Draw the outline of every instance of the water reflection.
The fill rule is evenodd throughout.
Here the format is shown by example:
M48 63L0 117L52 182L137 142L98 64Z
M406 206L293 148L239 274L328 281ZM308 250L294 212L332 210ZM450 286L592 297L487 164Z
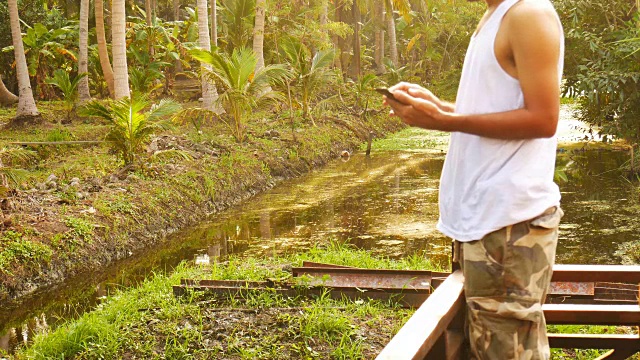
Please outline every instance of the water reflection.
M56 289L45 291L23 302L0 307L0 349L10 350L27 342L36 333L94 307L115 288L134 285L154 272L169 271L184 259L203 264L211 263L229 254L261 256L299 252L317 244L326 244L329 239L345 241L379 255L398 257L419 253L443 267L448 267L450 242L436 230L438 183L444 157L422 153L383 153L369 158L356 154L348 162L337 161L328 167L296 180L288 182L240 207L217 215L209 221L174 236L164 243L138 254L99 273L86 274ZM557 168L565 172L569 181L561 184L565 214L562 225L557 259L559 263L620 263L620 258L616 253L622 243L636 241L640 232L640 223L636 215L639 208L633 186L624 179L621 166L627 159L626 153L611 151L561 151Z

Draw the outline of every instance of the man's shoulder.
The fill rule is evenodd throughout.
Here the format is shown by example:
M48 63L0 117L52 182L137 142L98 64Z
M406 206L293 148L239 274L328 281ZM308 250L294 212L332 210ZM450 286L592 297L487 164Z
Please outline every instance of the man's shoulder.
M547 0L519 0L509 11L505 17L505 20L512 22L519 22L524 25L531 21L556 21L557 17L556 11L551 3Z

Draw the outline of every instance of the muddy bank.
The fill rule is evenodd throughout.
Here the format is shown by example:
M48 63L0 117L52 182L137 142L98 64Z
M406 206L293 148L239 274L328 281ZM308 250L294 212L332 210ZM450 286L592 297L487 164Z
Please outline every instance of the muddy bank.
M117 167L98 169L91 159L108 156L108 149L97 147L70 150L62 161L70 164L61 171L54 171L42 181L11 192L7 198L2 242L5 250L27 248L31 255L16 250L0 260L0 303L7 305L38 290L63 283L66 279L98 269L160 243L170 234L199 222L210 216L272 187L282 180L298 176L339 157L344 150L351 151L367 139L370 132L378 138L403 127L401 123L379 112L365 120L346 115L334 118L316 119L316 127L308 125L300 126L294 131L281 124L264 122L256 124L249 129L249 139L242 145L220 136L196 140L177 131L157 137L149 146L149 155L173 149L189 156L152 160L139 168L123 171Z

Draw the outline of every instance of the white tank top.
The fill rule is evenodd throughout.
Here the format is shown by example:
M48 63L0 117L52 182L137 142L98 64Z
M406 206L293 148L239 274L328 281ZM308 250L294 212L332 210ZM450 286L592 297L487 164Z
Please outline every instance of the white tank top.
M452 134L441 177L439 198L440 218L437 227L443 234L460 241L479 240L485 235L501 228L534 218L550 207L559 205L560 197L559 187L553 182L557 142L556 137L525 140L500 140L458 132ZM465 60L456 101L456 114L483 114L509 111L524 108L524 99L519 81L506 73L497 61L494 51L494 42L504 15L518 0L505 0L494 11L479 31L470 41ZM564 39L561 39L559 67L560 81L563 67L564 49ZM550 0L539 0L551 6ZM562 27L558 17L558 25Z

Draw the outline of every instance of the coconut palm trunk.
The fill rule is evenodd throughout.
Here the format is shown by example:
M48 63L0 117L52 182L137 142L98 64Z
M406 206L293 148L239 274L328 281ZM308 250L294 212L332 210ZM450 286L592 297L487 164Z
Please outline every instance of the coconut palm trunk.
M384 60L383 62L384 56L385 44L384 40L385 36L384 27L385 22L384 19L384 3L381 1L374 1L374 15L375 39L374 58L378 73L385 73Z
M12 93L5 87L4 82L3 83L1 76L0 79L0 105L7 106L11 105L17 102L18 102L18 96L17 96Z
M173 0L173 20L175 21L179 21L180 19L180 0Z
M198 30L199 37L198 42L200 48L207 51L211 50L208 21L208 11L207 0L197 0ZM202 88L203 108L215 112L219 112L219 110L215 105L218 95L214 84L207 80L205 73L211 69L208 64L203 64L201 68L202 72L201 80Z
M89 0L81 0L80 5L79 49L78 64L78 74L88 73L88 29L89 7ZM88 76L83 76L78 84L78 97L77 101L81 104L91 99L88 78Z
M393 64L397 67L399 62L397 44L395 22L393 11L393 6L392 1L388 0L386 14L387 26L387 30L389 37L389 45L390 59Z
M353 72L355 78L359 78L361 73L361 50L360 27L361 29L360 20L361 17L359 5L357 0L353 0L352 9L352 14L354 26L353 49L354 56L353 63Z
M115 98L114 85L114 77L107 46L104 23L104 7L103 0L95 0L95 11L96 33L100 63L103 75L109 91L110 97Z
M24 49L20 25L17 0L8 0L8 4L14 52L19 90L19 98L16 118L21 118L36 117L40 115L36 106L30 82L27 64Z
M119 100L130 96L127 61L126 54L126 42L125 33L126 29L125 18L125 0L112 0L112 41L113 63L115 99Z
M256 68L256 72L264 67L264 55L263 46L264 40L265 20L265 16L266 0L256 0L255 15L255 22L253 36L253 50L256 56L257 61Z
M321 6L321 10L319 20L323 33L327 34L328 32L326 28L326 26L328 23L328 0L322 0Z
M212 45L217 47L218 45L217 19L217 1L215 0L211 0L211 33L211 41Z

